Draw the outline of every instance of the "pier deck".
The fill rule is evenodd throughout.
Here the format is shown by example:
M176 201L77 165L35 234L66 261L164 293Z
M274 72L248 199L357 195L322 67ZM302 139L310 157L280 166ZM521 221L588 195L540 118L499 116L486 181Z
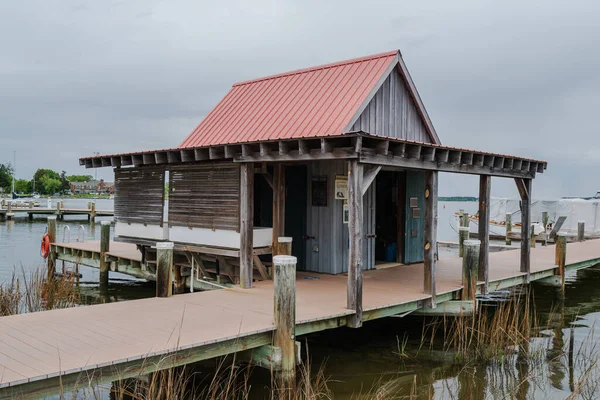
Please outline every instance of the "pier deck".
M59 210L55 208L50 208L38 207L30 208L12 207L11 213L16 216L20 214L27 214L31 219L35 216L43 216L56 215L59 219L64 216L79 215L87 216L89 219L93 212L96 217L110 217L114 216L114 210L98 210L82 209L64 208ZM8 209L6 208L0 208L0 219L5 218L8 213Z
M178 295L168 298L155 298L19 315L0 318L0 398L36 397L57 392L59 383L66 387L81 386L135 376L171 366L185 364L271 343L273 327L273 281L255 282L255 287L247 290L235 288ZM393 266L364 272L363 285L363 322L419 309L428 295L423 294L423 264ZM297 335L344 326L348 315L355 311L346 309L346 276L298 272L296 290L297 302ZM526 278L519 270L520 251L505 251L490 254L490 291L525 283ZM457 258L441 258L437 270L437 304L456 298L461 288L461 260ZM600 243L595 241L568 244L567 270L575 270L592 266L600 262ZM531 249L531 281L554 275L554 246ZM111 257L135 257L135 246L111 241ZM95 251L98 242L61 244ZM304 279L308 275L319 279Z

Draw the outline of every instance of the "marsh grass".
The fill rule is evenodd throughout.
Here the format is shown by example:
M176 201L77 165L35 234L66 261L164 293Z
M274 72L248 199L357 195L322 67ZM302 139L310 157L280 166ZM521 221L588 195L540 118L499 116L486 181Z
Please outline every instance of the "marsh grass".
M46 279L47 271L45 268L39 268L27 273L22 266L20 271L13 271L10 279L0 284L0 316L6 316L55 309L72 307L78 305L80 300L79 290L75 284L75 278L52 279L49 283Z

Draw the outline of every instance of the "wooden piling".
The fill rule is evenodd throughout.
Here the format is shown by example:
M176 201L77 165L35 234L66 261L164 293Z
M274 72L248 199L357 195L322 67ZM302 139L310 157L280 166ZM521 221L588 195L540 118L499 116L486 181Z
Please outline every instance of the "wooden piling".
M556 270L556 274L560 276L561 282L561 288L565 289L564 288L565 284L565 269L566 261L567 239L567 234L564 232L559 232L556 237L555 254L555 261L558 268Z
M240 288L251 289L253 280L253 249L254 211L254 163L241 163L240 196Z
M461 210L460 219L460 226L467 227L469 227L470 221L469 217L469 213Z
M424 293L432 296L427 304L428 308L436 308L437 304L436 297L436 271L437 261L435 257L437 248L437 227L438 217L437 213L438 203L438 171L425 171L425 191L424 195L425 199L424 216Z
M512 233L512 214L510 213L506 213L506 224L505 222L506 230L506 242L505 240L506 245L512 245L512 241L509 234Z
M50 252L48 256L48 263L47 265L48 269L48 273L47 277L48 281L53 280L55 275L56 265L56 258L51 246ZM54 215L53 217L48 217L47 223L48 221L47 231L51 243L56 243L56 230L57 232L56 218Z
M364 170L364 166L356 160L348 161L348 198L349 214L348 229L349 235L347 295L347 308L354 311L354 314L348 316L347 327L358 328L362 326L362 314L363 310L362 301L362 276L363 254L363 198L362 194Z
M277 250L276 255L286 255L291 256L292 254L292 246L293 238L291 237L279 237L277 243Z
M585 240L585 221L578 221L578 227L577 236L577 240L580 242Z
M481 244L480 240L468 240L464 242L464 256L462 262L462 281L463 287L461 299L464 300L475 300L477 291L477 287L480 249Z
M10 221L13 218L14 214L13 212L12 214L12 202L9 202L7 208L6 219Z
M534 225L531 225L530 230L530 244L531 248L535 248L536 246L535 228Z
M90 212L88 215L88 221L93 222L95 219L96 215L96 211L95 202L91 202L90 207Z
M487 175L481 175L480 178L479 203L479 216L478 237L480 241L479 266L478 276L481 281L485 282L483 293L486 294L489 278L488 279L489 265L489 233L491 189L491 176Z
M530 276L531 264L530 243L531 239L530 235L531 223L531 203L532 179L527 179L515 178L515 182L517 186L521 199L520 205L521 211L521 248L520 271L521 272L526 274L526 281L529 282Z
M181 294L185 293L185 279L182 274L182 267L179 265L174 265L173 268L174 280L174 284L173 293L176 294ZM193 285L193 280L190 280L191 284Z
M156 283L156 297L172 297L172 279L173 251L174 243L170 242L160 242L156 244L157 256Z
M463 257L464 255L464 242L468 240L469 238L469 227L461 226L459 228L459 257Z
M100 266L99 279L100 289L108 289L109 273L109 267L110 263L106 260L106 254L110 249L110 231L111 221L101 221L100 244Z
M282 389L289 389L295 386L296 349L295 340L296 300L296 268L297 258L292 256L278 255L273 258L274 268L274 324L276 328L274 340L274 345L280 348L282 353L282 368L280 373Z

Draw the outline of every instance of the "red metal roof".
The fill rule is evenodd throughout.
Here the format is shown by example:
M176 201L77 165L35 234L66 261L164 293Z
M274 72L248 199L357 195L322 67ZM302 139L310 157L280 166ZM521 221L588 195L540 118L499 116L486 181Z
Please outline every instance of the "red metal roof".
M184 141L178 148L186 148L292 138L317 137L342 135L353 117L368 98L372 91L399 54L398 50L366 57L295 71L254 80L237 83Z

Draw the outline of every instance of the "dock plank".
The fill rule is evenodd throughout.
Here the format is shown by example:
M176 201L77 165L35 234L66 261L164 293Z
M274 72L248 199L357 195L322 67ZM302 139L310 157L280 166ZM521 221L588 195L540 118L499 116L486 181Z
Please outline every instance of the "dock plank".
M173 351L182 348L198 348L212 343L245 337L273 330L273 281L256 282L254 288L246 290L237 287L214 291L190 293L166 298L153 298L18 315L0 318L0 388L29 379L58 374L62 371L93 369L105 365ZM423 293L423 264L390 266L363 272L363 309L367 311L416 302L431 297ZM308 272L297 272L297 325L352 314L352 310L345 309L347 275L327 275ZM490 254L489 282L500 281L522 276L519 271L520 251L505 251ZM436 273L438 294L461 290L461 258L441 258ZM600 242L588 241L568 244L567 265L600 259ZM554 270L554 246L532 248L532 272ZM141 256L133 244L111 242L111 255L124 258ZM100 242L56 244L87 251L97 251Z

